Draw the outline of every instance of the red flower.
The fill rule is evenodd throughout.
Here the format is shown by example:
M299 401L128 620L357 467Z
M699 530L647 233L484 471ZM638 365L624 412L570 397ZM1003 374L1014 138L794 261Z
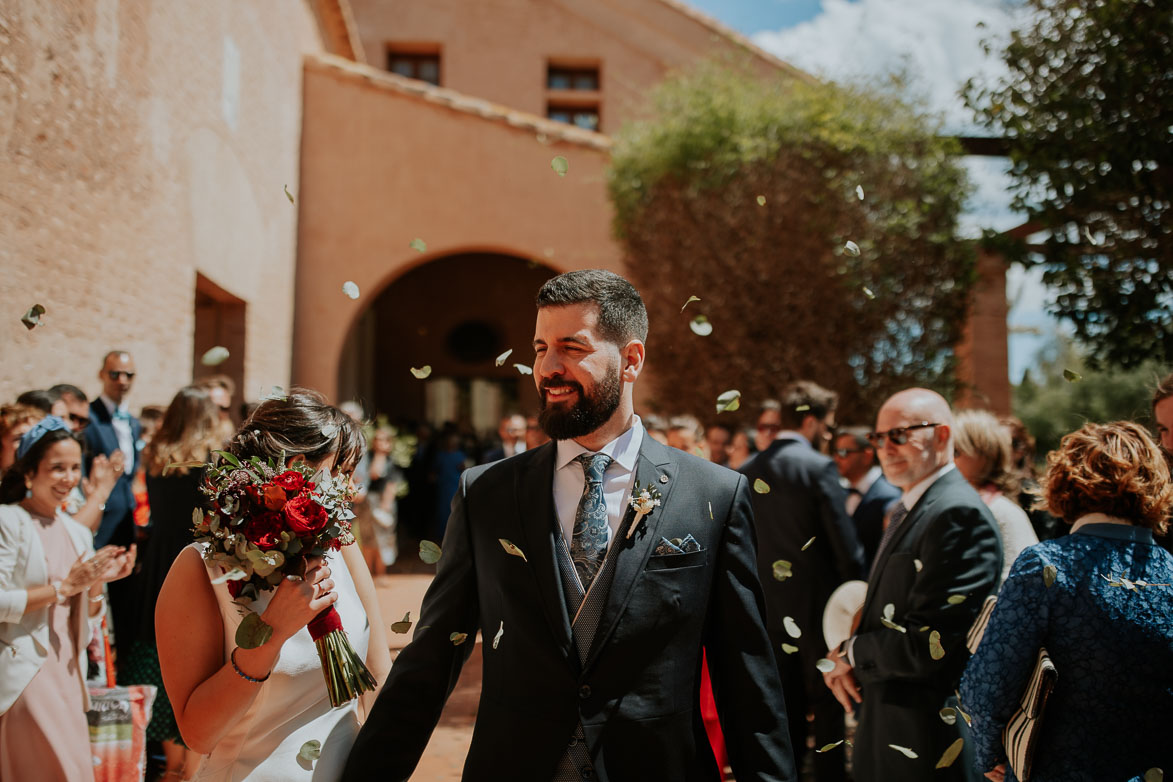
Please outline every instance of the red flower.
M281 513L270 511L252 516L244 525L243 533L247 540L263 550L270 550L276 548L281 542L280 534L285 528L284 520Z
M265 507L272 511L280 511L284 506L287 499L287 492L281 487L273 483L269 483L264 485L263 489L264 493L264 501Z
M301 473L295 470L288 470L272 478L272 483L290 492L300 492L306 483L305 478Z
M299 536L310 534L316 534L325 528L329 520L326 510L309 496L304 494L287 501L283 510L289 527L292 532Z

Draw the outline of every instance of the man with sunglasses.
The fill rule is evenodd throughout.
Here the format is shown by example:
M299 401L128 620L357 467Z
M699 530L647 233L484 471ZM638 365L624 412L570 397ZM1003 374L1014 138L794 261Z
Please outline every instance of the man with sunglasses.
M853 762L856 782L967 780L979 778L964 754L946 769L935 771L936 762L961 735L963 719L948 726L939 715L941 708L957 706L954 694L967 660L966 635L987 596L995 592L1002 565L1002 549L996 523L978 494L953 466L952 414L946 401L933 391L914 388L897 393L882 406L869 440L876 450L885 475L903 494L893 509L869 575L867 594L854 635L827 656L836 666L823 675L825 683L847 711L858 710Z
M757 491L751 496L758 544L758 568L766 604L767 629L775 654L789 713L794 716L789 725L797 762L801 763L810 727L803 716L813 711L815 748L844 739L843 712L819 679L816 664L824 649L814 640L820 637L825 603L841 582L862 577L862 550L845 509L845 497L834 462L817 449L830 438L838 395L806 379L787 384L773 413L779 426L773 440L740 468ZM841 782L846 776L842 753L818 753L813 756L817 782ZM781 559L791 564L783 580L773 564ZM798 652L786 653L783 646L797 646ZM770 488L768 492L761 491L760 479ZM793 624L802 635L796 641Z
M870 429L855 426L839 428L836 433L831 454L847 491L846 510L855 527L858 539L863 547L865 568L869 568L874 559L883 530L884 521L889 510L900 497L901 492L884 478L877 463L875 450L867 439Z
M138 453L135 446L141 435L141 423L129 413L127 398L133 384L135 369L133 358L126 351L116 350L106 354L98 375L102 385L102 394L89 405L89 424L81 431L86 444L87 475L92 467L92 460L99 455L110 457L116 452L121 451L124 460L113 460L117 480L107 499L95 537L96 549L108 544L127 546L135 542L134 512L136 505L132 483L133 477L138 467ZM109 606L115 628L115 639L120 622L128 623L133 610L132 595L128 587L130 578L109 584Z

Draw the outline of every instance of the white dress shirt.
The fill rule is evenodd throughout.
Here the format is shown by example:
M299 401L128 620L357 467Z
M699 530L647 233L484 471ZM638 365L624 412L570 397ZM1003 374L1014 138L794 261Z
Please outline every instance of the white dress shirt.
M639 417L635 416L633 426L599 450L612 459L604 474L603 489L608 515L609 538L608 547L627 510L635 481L638 456L645 432ZM568 546L571 542L576 512L585 486L585 475L582 465L574 460L579 455L591 452L572 440L559 440L556 444L555 467L553 483L553 498L558 521Z
M129 410L125 401L120 404L116 404L103 393L100 398L111 417L114 430L118 439L119 447L126 459L126 473L131 474L134 468L135 446L131 425L128 417L120 418L115 417L115 413L120 410L129 417Z

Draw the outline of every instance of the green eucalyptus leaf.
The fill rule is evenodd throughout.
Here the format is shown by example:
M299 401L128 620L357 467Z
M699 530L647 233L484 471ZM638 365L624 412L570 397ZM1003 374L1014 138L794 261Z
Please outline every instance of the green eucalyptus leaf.
M288 184L283 186L284 193L291 204L295 203L294 197L288 189Z
M425 365L419 369L412 367L410 370L411 374L418 379L425 379L430 376L432 369L430 365Z
M360 289L356 283L348 280L343 283L342 288L344 295L353 300L357 300L360 296Z
M690 321L689 326L692 332L699 336L707 336L711 335L713 331L713 327L705 315L698 315Z
M951 605L958 605L962 603L966 600L967 595L956 594L952 594L947 599L947 603Z
M497 650L499 643L503 636L504 631L503 624L503 619L500 623L499 628L493 639L492 644L492 649Z
M787 654L793 654L799 652L799 647L788 643L782 643L781 646L782 651Z
M533 371L530 366L518 363L515 363L514 366L518 373L524 375L532 375Z
M441 547L432 541L424 540L420 542L420 559L427 564L435 564L440 558L442 554Z
M564 176L568 173L569 165L567 158L560 155L552 159L550 164L552 169L560 176Z
M427 252L427 244L421 239L417 237L409 242L409 248L421 253Z
M21 322L29 330L31 330L40 324L41 316L45 314L46 310L44 306L40 304L35 304L21 317Z
M915 751L909 748L893 744L888 744L889 747L899 752L909 759L917 759L919 756Z
M945 724L950 725L955 724L958 715L956 710L950 707L945 707L938 712L941 719Z
M933 660L941 660L945 655L945 651L941 643L941 639L939 631L933 630L929 636L929 647L930 655Z
M510 348L495 358L495 366L499 367L503 365L508 357L512 354L513 350L514 349Z
M756 201L759 206L766 206L766 197L763 195L759 195L756 197Z
M945 751L934 768L939 769L946 768L952 765L959 756L962 750L964 743L964 738L957 738Z
M1057 568L1052 565L1048 565L1043 568L1043 573L1044 583L1047 588L1050 588L1055 582L1057 578Z
M772 565L773 578L780 582L784 581L793 575L791 562L786 560L777 560Z
M272 627L265 623L257 613L250 612L242 620L236 631L234 639L236 646L243 649L254 649L266 643L271 637L273 633Z
M813 536L801 547L800 551L805 551L812 545L816 538Z
M1082 376L1078 373L1072 370L1065 368L1062 373L1064 378L1069 382L1077 382L1082 380Z
M695 301L699 302L701 299L694 295L689 297L681 308L682 313L686 307L691 303Z
M391 631L398 634L406 634L410 630L412 623L410 612L407 612L402 620L392 623L390 627Z
M308 740L300 748L297 757L297 761L303 768L312 769L313 763L319 759L321 754L321 742L317 740Z
M770 485L761 478L754 479L753 488L754 492L760 494L768 494L770 491Z
M455 647L464 643L468 637L468 633L458 632L454 632L450 634L449 639Z
M243 467L238 458L229 452L221 450L215 450L212 454L219 456L222 461L226 462L232 466L239 469Z
M800 638L802 634L801 630L793 618L789 616L785 616L783 619L783 625L786 632L790 637L796 639Z
M507 539L501 538L499 541L503 548L508 554L519 557L524 561L528 562L524 553L521 549Z
M205 351L201 358L201 364L205 366L212 367L220 365L230 357L230 352L226 347L220 346L215 346Z
M733 412L739 409L740 405L741 392L735 389L731 389L722 393L717 397L716 408L718 414L725 412Z
M835 742L827 744L822 747L815 750L815 752L821 754L829 751L843 744L845 740L840 740Z
M834 662L826 658L820 658L815 665L816 669L822 673L829 673L835 669L836 665Z

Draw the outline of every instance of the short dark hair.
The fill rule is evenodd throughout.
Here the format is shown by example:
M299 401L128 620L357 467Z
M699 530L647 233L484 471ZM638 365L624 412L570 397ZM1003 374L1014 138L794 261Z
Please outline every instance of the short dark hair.
M51 414L52 406L61 399L61 395L50 390L38 389L23 392L16 398L16 403L39 409L47 414Z
M68 429L55 429L45 433L35 442L21 458L17 459L0 480L0 503L5 505L17 503L26 496L25 477L35 473L48 449L55 443L66 440L72 440L80 445L80 439Z
M623 345L634 339L646 342L648 327L647 312L640 294L626 279L610 271L599 269L588 269L565 273L552 278L545 283L538 292L536 303L538 309L582 303L595 303L599 308L598 331L601 337L614 344Z
M68 395L73 397L81 402L87 402L88 398L85 392L75 385L64 383L51 386L48 392L57 394L62 397Z
M788 429L798 429L807 415L811 415L821 421L837 407L838 394L808 380L798 380L786 385L781 395L781 412L782 425Z
M835 433L836 439L843 436L851 436L855 447L870 450L875 450L866 436L872 431L869 427L857 426L856 425L839 427Z
M1154 390L1151 405L1155 409L1156 405L1166 399L1173 396L1173 373L1172 373L1159 380Z

